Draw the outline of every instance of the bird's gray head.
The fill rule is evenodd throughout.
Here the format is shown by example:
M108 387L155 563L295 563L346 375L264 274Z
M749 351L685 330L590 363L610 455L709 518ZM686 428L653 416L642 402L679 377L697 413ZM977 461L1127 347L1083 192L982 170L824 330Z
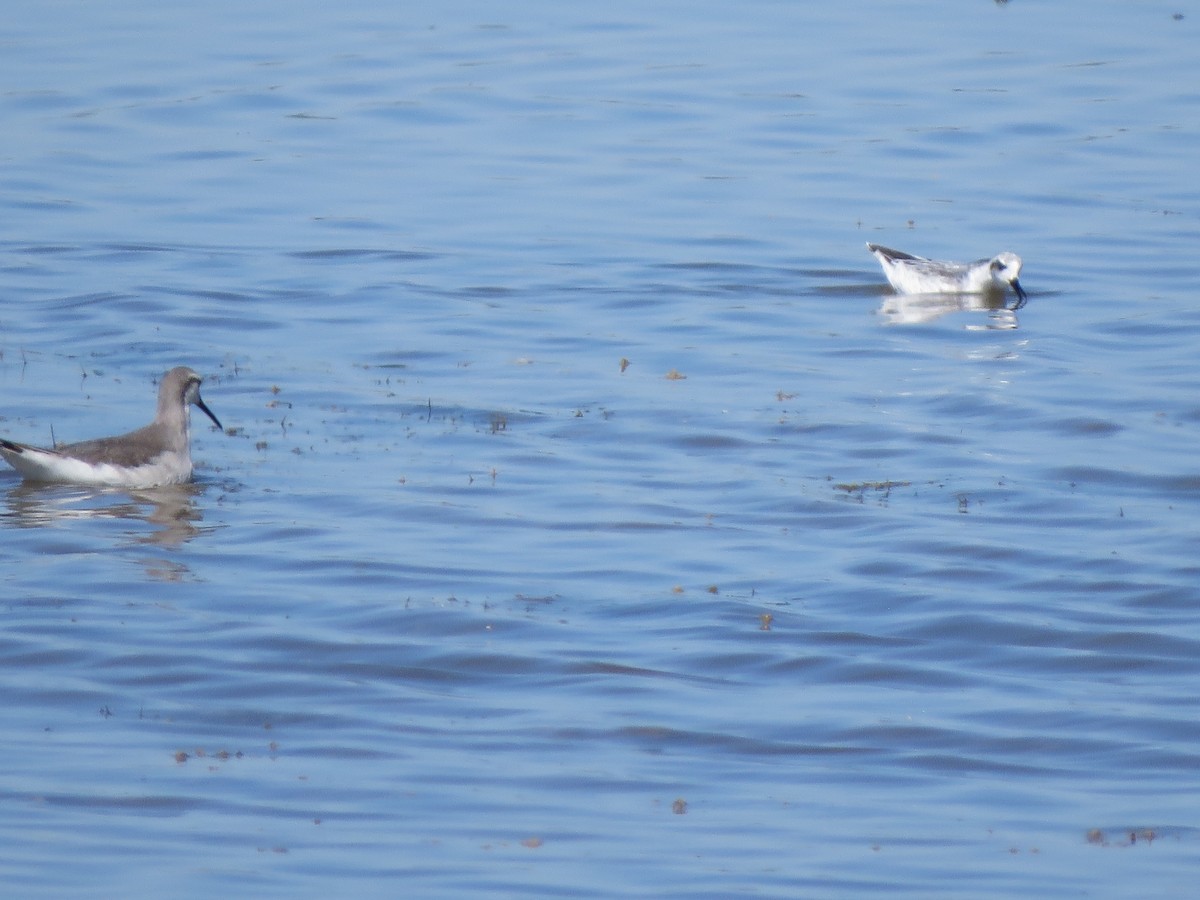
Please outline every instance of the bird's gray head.
M204 402L200 394L201 376L190 368L181 366L169 371L164 377L162 389L164 393L174 392L176 397L181 397L183 405L190 404L194 405L207 415L219 429L223 430L220 422Z

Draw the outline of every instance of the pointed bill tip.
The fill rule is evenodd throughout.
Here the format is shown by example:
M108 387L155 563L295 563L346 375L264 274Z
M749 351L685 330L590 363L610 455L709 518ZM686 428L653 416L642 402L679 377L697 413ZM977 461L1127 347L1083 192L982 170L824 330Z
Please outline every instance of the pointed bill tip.
M211 419L219 430L224 431L223 427L218 419L212 411L207 406L201 398L197 395L195 402L195 405Z
M1018 309L1022 308L1027 303L1027 293L1020 284L1018 279L1014 279L1011 283L1011 285L1018 298L1018 302L1014 308Z

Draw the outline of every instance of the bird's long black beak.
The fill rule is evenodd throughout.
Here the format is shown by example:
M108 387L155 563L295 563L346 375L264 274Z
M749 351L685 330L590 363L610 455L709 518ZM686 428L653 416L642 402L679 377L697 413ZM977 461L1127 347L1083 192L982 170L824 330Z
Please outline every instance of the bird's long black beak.
M201 397L197 393L195 401L195 405L207 415L212 420L219 430L224 431L223 427L217 418L206 405Z
M1012 307L1015 311L1020 309L1027 303L1027 294L1020 284L1018 279L1014 279L1011 283L1011 285L1018 298L1017 303Z

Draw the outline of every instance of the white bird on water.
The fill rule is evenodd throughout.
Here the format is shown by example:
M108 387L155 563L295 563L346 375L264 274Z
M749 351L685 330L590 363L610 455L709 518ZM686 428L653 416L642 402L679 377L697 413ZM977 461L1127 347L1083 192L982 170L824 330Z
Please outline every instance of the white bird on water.
M221 423L205 404L200 395L201 376L188 367L180 366L165 373L160 384L155 419L149 424L128 434L42 448L0 438L0 455L27 480L139 489L188 482L192 475L192 462L190 454L190 405L195 405L221 429Z
M989 259L982 259L968 263L960 263L930 260L868 242L867 247L879 261L890 284L899 294L938 294L945 293L1002 295L1009 286L1013 289L1018 299L1013 309L1021 309L1028 297L1018 280L1023 265L1021 258L1012 252L1003 252Z

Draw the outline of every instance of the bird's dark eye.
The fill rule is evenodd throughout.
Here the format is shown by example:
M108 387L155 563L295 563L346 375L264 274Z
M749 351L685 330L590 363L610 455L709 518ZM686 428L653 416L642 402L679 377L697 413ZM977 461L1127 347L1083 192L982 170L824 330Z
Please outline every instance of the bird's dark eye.
M1002 270L1006 267L1004 263L998 260L994 260L991 264L992 271L997 271Z

